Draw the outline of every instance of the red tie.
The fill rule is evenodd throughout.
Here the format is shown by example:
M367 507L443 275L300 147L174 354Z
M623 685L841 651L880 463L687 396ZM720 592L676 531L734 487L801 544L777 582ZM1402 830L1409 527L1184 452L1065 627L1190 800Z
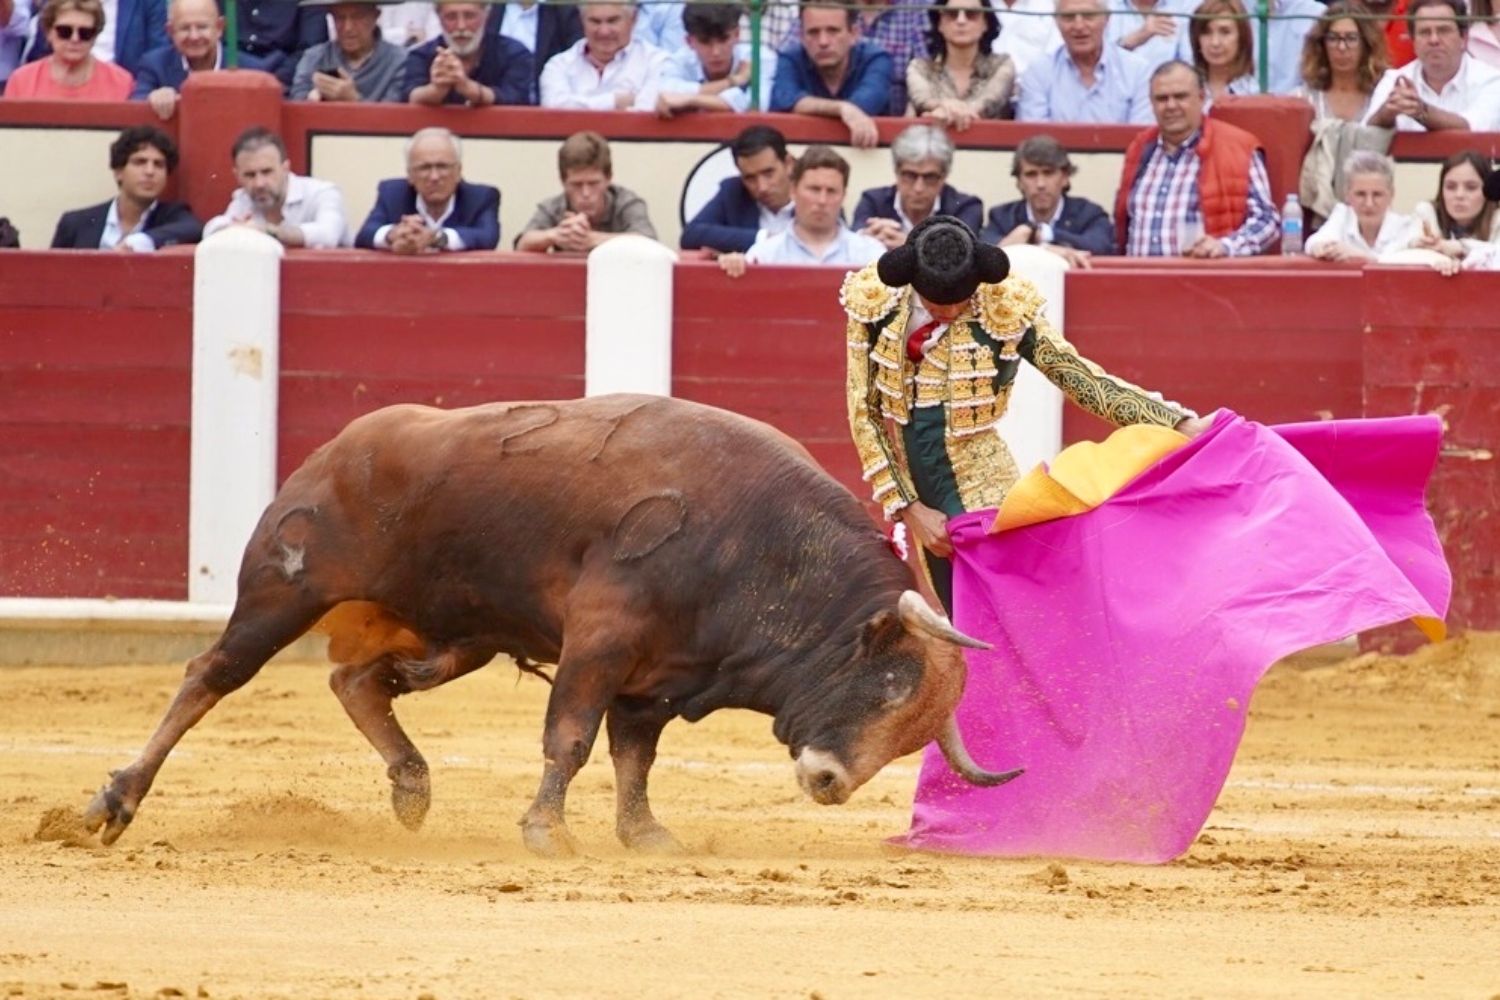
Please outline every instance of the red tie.
M941 323L936 320L932 320L919 326L910 333L907 340L907 355L914 362L920 363L923 357L922 346L931 334Z

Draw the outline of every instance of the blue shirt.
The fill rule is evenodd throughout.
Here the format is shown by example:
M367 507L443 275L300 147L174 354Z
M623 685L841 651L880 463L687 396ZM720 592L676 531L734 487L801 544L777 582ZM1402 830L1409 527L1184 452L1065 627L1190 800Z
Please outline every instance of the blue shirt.
M701 61L693 50L686 47L669 55L662 72L660 91L664 93L697 93L706 78ZM762 47L761 72L758 108L765 109L772 87L776 65L775 54ZM733 111L742 113L750 109L750 84L743 87L730 87L717 94ZM731 72L739 69L751 61L751 49L749 43L740 43L735 46Z
M841 226L838 236L820 253L810 248L799 239L794 224L773 235L761 235L746 254L747 262L761 264L833 265L858 268L874 262L885 252L885 246L873 238Z
M1272 0L1268 33L1270 57L1268 71L1268 94L1287 94L1303 86L1300 64L1305 37L1325 10L1324 5L1316 0ZM1250 27L1257 68L1257 82L1260 58L1259 45L1259 22L1254 17L1254 9L1251 5L1252 15Z
M872 116L886 115L889 110L893 64L890 55L874 44L866 41L859 41L852 47L849 58L849 70L837 93L830 93L805 49L800 43L779 55L769 111L790 111L803 96L848 101Z
M29 0L16 0L9 24L0 24L0 91L13 70L20 64L22 49L26 40L30 13Z
M1151 124L1154 120L1149 101L1149 77L1152 68L1147 60L1133 53L1106 42L1095 70L1095 82L1087 87L1065 46L1031 63L1023 77L1017 119L1023 121L1066 122L1109 124Z

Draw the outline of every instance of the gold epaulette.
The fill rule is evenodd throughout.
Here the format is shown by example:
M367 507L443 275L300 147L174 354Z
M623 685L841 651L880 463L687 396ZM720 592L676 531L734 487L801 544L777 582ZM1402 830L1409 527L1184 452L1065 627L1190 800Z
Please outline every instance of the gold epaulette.
M885 318L893 311L907 293L907 288L893 288L883 283L878 276L876 264L872 263L859 270L848 273L840 290L840 302L851 319L863 323L873 323Z
M1002 283L981 285L974 296L977 319L980 325L988 334L998 339L1008 339L1022 333L1034 324L1045 303L1044 297L1030 281L1018 275L1010 275Z

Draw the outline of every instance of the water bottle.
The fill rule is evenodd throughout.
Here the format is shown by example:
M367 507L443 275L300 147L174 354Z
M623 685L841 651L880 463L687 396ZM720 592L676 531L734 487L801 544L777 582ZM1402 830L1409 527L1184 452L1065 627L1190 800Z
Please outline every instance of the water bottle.
M1288 193L1281 214L1281 255L1300 255L1303 251L1303 214L1298 195L1294 193Z

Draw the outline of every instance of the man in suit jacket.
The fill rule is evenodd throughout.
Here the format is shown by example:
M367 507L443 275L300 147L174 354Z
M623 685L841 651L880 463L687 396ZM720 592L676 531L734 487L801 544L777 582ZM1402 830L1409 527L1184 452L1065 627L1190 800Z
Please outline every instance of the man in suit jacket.
M133 126L125 129L110 147L110 165L119 191L115 198L98 205L65 213L59 220L51 248L116 250L124 252L151 252L163 246L198 243L203 226L184 203L159 200L178 161L178 152L171 138L152 126Z
M174 115L181 88L190 73L220 69L225 66L223 38L225 22L213 0L173 0L169 7L169 45L151 50L143 57L136 73L131 100L145 100L162 120L168 120ZM265 65L254 56L240 54L239 67L245 69L266 69Z
M118 0L116 9L105 31L112 41L112 54L101 50L100 42L96 42L93 52L96 58L105 58L135 75L145 55L151 50L171 44L167 29L168 11L168 0ZM38 30L22 60L28 62L42 58L52 52L45 33ZM40 11L44 0L36 0L31 5L33 11Z
M863 192L855 211L854 228L878 240L889 249L901 246L914 226L934 214L950 215L959 218L977 232L982 222L983 206L977 197L958 191L946 182L955 156L953 143L941 128L928 125L912 125L898 134L891 146L897 183L891 186L870 189Z
M379 182L377 200L354 241L357 247L407 254L496 249L500 239L499 215L500 193L495 187L469 183L462 179L461 142L448 129L432 127L417 131L407 143L407 178Z
M1113 223L1103 208L1088 200L1069 196L1070 179L1076 169L1062 145L1050 135L1037 135L1027 139L1018 147L1012 163L1012 172L1023 198L992 209L982 235L985 241L1002 245L1027 244L1040 245L1061 256L1073 266L1087 268L1092 254L1108 255L1115 252Z
M484 30L487 36L503 35L523 44L533 55L533 78L530 104L540 103L538 85L541 73L548 60L569 48L583 36L578 5L553 0L503 0L491 5Z
M724 179L716 195L705 204L683 230L680 243L684 249L709 249L723 253L748 251L760 233L775 235L790 225L793 213L791 172L796 160L788 153L785 137L771 126L757 125L745 129L731 142L730 151L740 176Z

